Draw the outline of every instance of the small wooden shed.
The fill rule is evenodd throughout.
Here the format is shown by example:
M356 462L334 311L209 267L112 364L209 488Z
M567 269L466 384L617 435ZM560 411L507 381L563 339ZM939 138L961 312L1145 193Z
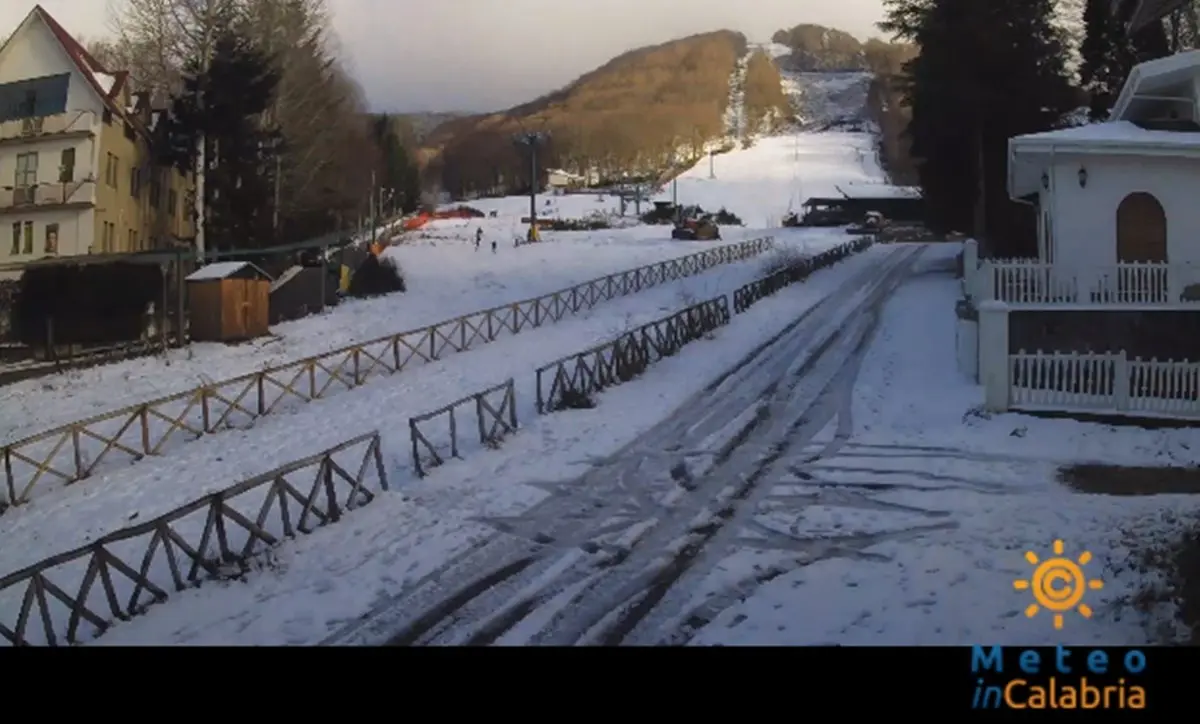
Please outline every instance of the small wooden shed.
M237 342L264 336L269 333L269 300L271 277L260 268L248 262L215 262L205 266L186 277L190 323L190 337L192 341Z

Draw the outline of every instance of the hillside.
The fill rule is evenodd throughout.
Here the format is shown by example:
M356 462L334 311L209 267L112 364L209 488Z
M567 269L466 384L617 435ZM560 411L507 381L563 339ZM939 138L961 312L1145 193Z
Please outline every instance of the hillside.
M551 138L543 153L544 167L557 166L579 171L593 167L607 177L626 172L651 174L701 156L709 143L723 136L732 74L749 47L744 35L724 30L692 36L624 53L555 92L503 112L457 118L439 126L424 140L427 178L440 179L443 189L455 194L528 188L528 161L512 141L512 135L520 131L547 131Z
M796 73L861 71L873 74L867 91L866 106L870 118L878 126L880 160L894 182L907 185L917 183L915 164L909 154L909 142L904 133L911 115L904 102L903 85L903 65L916 55L916 48L909 44L888 42L874 37L863 42L843 31L814 24L802 24L775 32L773 41L788 48L788 53L776 57L776 63L787 72Z

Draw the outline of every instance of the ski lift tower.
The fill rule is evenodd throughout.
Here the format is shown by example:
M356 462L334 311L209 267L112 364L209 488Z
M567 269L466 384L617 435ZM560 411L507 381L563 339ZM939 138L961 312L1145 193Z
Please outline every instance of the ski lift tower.
M527 235L527 241L538 241L540 236L538 231L536 202L538 179L538 148L549 138L549 134L545 132L524 132L514 135L514 143L528 148L530 156L530 225Z

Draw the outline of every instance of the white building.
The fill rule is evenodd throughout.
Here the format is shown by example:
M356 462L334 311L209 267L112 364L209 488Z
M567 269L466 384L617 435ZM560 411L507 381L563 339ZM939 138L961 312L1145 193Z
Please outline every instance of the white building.
M989 410L1042 410L1125 415L1200 418L1200 226L1200 50L1143 63L1131 72L1107 122L1010 138L1008 188L1011 198L1035 205L1038 211L1038 259L977 259L975 242L967 242L964 253L964 289L967 302L959 305L959 359L966 374L978 374Z
M1132 71L1107 122L1017 137L1010 140L1009 191L1012 198L1037 204L1039 211L1039 261L1055 268L1055 273L1036 279L1027 271L1025 280L1009 279L1012 292L1024 295L1006 300L1004 288L996 291L1004 301L1071 301L1076 303L1141 304L1178 304L1186 288L1200 279L1200 205L1196 200L1200 179L1200 50L1143 63Z

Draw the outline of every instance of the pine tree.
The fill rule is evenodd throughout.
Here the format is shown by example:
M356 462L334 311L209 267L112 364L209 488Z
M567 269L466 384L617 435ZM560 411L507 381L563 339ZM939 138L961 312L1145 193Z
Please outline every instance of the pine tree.
M1084 12L1085 35L1081 47L1082 62L1080 76L1083 89L1090 97L1089 117L1093 120L1102 120L1106 118L1132 68L1138 63L1166 56L1171 53L1163 22L1156 21L1132 34L1127 33L1125 27L1130 4L1123 5L1121 12L1114 14L1109 0L1088 0Z
M885 0L888 20L880 27L917 43L921 53L906 65L906 94L913 113L908 132L912 140L912 155L920 161L919 176L933 226L945 230L974 229L976 202L984 188L985 232L993 240L992 249L1014 255L1030 252L1036 245L1027 209L1012 203L1007 196L1007 143L1011 136L1055 128L1076 103L1064 66L1065 46L1061 30L1053 23L1053 0Z
M398 196L401 209L406 212L416 211L420 200L420 178L419 171L407 148L398 134L394 125L395 120L385 114L375 118L372 127L372 136L382 158L382 173L377 182L380 187L392 189Z
M225 29L216 40L207 69L201 73L199 58L191 63L180 94L172 99L170 110L159 137L160 159L188 172L196 166L195 150L200 137L205 139L205 234L210 249L268 247L273 241L274 157L283 148L278 130L265 126L261 116L270 103L279 78L270 61L248 38L233 29Z

